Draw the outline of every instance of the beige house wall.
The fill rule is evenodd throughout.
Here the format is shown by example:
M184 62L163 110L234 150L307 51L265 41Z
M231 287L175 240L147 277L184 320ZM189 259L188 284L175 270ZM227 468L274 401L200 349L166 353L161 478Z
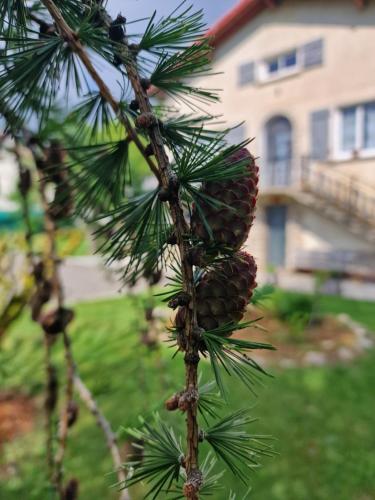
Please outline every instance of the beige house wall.
M355 8L353 0L313 1L285 0L280 8L265 11L241 30L215 52L214 70L223 73L196 83L221 89L222 102L209 107L211 112L221 114L231 126L246 119L246 135L255 138L252 144L254 153L258 156L264 156L264 125L272 117L279 114L288 117L292 123L294 135L294 157L299 158L310 153L309 117L311 112L327 108L333 111L342 106L375 100L375 3L363 10ZM241 64L252 61L258 61L307 43L319 38L324 38L324 62L322 66L302 70L298 73L280 79L238 87L238 69ZM362 172L358 173L358 162L338 162L335 166L342 166L343 170L375 182L374 163L368 160L359 161ZM334 133L331 129L331 152L334 157Z
M313 1L285 0L280 8L265 11L243 28L234 36L215 51L213 70L221 74L193 82L198 86L222 89L221 102L210 106L210 113L222 115L228 125L232 126L245 120L246 136L254 138L251 147L254 154L258 157L261 171L265 154L264 128L268 120L277 115L286 116L291 122L293 129L293 156L297 165L303 155L310 155L310 113L322 109L332 110L330 125L330 157L323 167L351 176L375 189L375 157L340 160L336 158L335 145L337 141L336 120L337 110L343 106L375 100L375 2L362 10L355 7L353 0ZM301 250L321 251L338 249L365 252L373 252L373 245L350 233L344 226L327 219L316 211L291 201L288 206L288 215L286 231L286 267L292 268L296 253ZM321 66L305 69L280 79L241 86L238 85L238 69L241 64L260 61L320 38L324 39L324 61ZM255 256L261 269L265 270L268 238L264 206L260 206L251 236L247 246Z

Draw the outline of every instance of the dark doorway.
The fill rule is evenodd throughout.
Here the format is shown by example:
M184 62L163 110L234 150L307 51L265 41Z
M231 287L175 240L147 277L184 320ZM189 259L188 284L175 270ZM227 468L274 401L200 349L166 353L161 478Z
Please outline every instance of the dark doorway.
M286 231L287 207L283 205L274 205L266 208L266 218L268 229L267 260L267 264L277 267L285 267L286 239Z
M266 125L266 143L267 147L266 154L267 163L266 174L266 179L267 185L274 186L282 186L289 185L291 181L292 144L292 128L290 122L286 117L280 116L276 116L270 120Z

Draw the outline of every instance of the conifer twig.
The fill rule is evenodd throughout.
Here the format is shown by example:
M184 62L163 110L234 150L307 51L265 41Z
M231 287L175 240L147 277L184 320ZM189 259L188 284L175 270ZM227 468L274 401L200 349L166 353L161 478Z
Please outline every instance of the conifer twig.
M46 422L45 426L46 428L46 453L49 476L53 485L54 480L54 472L55 468L53 450L53 409L51 405L52 400L57 397L55 383L55 376L56 376L54 367L52 363L51 352L51 344L47 335L44 335L45 355L46 388L45 404Z
M186 413L187 431L187 450L185 461L187 480L184 490L186 498L190 500L197 500L199 490L202 484L202 475L199 469L198 455L199 431L197 416L198 390L198 365L199 361L198 332L195 303L195 291L193 277L193 267L189 260L189 246L186 236L190 233L183 211L180 199L178 194L170 199L169 204L182 264L183 290L190 298L190 306L187 310L185 333L186 349L184 360L185 364L185 388L187 396L188 406ZM157 167L152 163L143 146L138 146L139 139L135 130L129 127L128 119L120 111L119 103L115 100L110 91L93 66L89 57L76 35L67 24L60 11L52 0L42 0L53 19L60 33L78 56L97 85L102 96L109 103L116 114L127 129L164 190L169 191L175 179L165 150L157 119L148 128L148 133L154 154L157 160ZM142 84L136 66L135 61L128 46L124 43L124 47L129 57L122 59L141 112L146 117L154 117L147 91Z
M49 12L55 23L61 35L77 55L98 87L100 93L110 106L119 120L124 126L129 136L137 147L146 161L149 167L156 177L160 180L158 169L152 160L146 153L145 148L127 116L122 110L120 104L111 93L110 90L98 73L93 65L91 60L79 39L75 33L66 22L60 11L52 0L43 0L43 3Z
M66 378L65 401L64 407L60 417L58 439L58 447L54 459L54 482L61 498L64 499L63 474L63 464L66 446L67 442L68 430L69 409L73 400L74 374L74 361L71 346L70 338L65 328L63 328L62 334L66 367ZM45 230L48 242L48 258L51 267L52 275L52 286L57 298L57 302L58 308L64 308L64 293L63 288L59 274L59 260L56 247L56 225L49 213L49 204L46 195L46 185L45 180L41 174L39 177L39 189L43 207L44 215Z
M82 401L95 418L99 427L102 429L106 439L107 446L110 451L117 476L119 486L120 485L125 485L126 477L119 449L117 443L117 438L111 427L109 421L105 418L93 396L76 371L74 377L74 385ZM130 500L130 496L128 491L125 487L120 494L120 500Z
M67 399L64 413L60 424L59 449L55 458L53 454L53 408L50 402L57 397L53 387L56 375L51 356L51 342L48 335L44 335L46 376L46 397L45 401L46 421L46 437L47 461L50 479L57 488L61 498L65 499L62 481L62 467L65 451L68 426L63 419L65 419L66 411L73 396L73 384L82 400L94 417L102 430L106 439L107 446L111 454L119 485L124 485L126 477L116 437L109 422L105 417L89 390L79 375L73 357L68 333L64 330L64 343L65 353L68 369ZM65 301L62 285L57 266L59 262L56 251L56 229L54 221L48 214L48 202L45 191L46 187L44 178L40 174L39 181L39 188L45 216L45 228L48 238L49 251L48 256L51 261L54 287L57 294L59 307L63 306ZM33 248L33 233L30 216L30 210L27 193L23 192L21 174L23 168L23 161L20 142L16 139L13 151L16 157L19 169L22 215L26 229L25 236L27 248L27 256L32 270L36 263ZM120 493L119 500L130 500L130 495L127 488L123 488ZM55 466L59 467L58 471Z
M198 370L199 356L198 343L196 337L198 330L197 326L195 300L195 290L193 276L193 268L189 260L189 244L186 237L190 232L184 215L179 195L171 197L169 203L182 265L183 290L190 298L190 306L187 310L185 337L186 342L185 363L185 389L189 403L186 413L187 431L187 451L185 459L187 482L191 487L185 490L186 497L192 500L198 499L197 494L201 485L202 479L199 469L198 455L199 431L197 416L198 390ZM157 159L161 180L162 187L168 192L174 182L174 176L164 146L162 137L157 120L147 129L154 154ZM130 57L123 61L141 112L146 116L153 116L153 112L147 92L142 83L136 67L135 60Z
M45 357L46 386L45 403L46 452L46 456L49 478L53 482L54 463L53 448L53 409L49 403L56 397L51 393L53 385L54 370L51 357L51 345L46 335L44 335ZM19 190L21 197L21 208L22 216L25 226L25 236L27 257L31 270L34 271L35 262L33 248L33 232L31 224L29 203L28 198L28 190L23 189L23 171L24 169L20 142L15 138L15 146L13 150L17 161L19 177Z

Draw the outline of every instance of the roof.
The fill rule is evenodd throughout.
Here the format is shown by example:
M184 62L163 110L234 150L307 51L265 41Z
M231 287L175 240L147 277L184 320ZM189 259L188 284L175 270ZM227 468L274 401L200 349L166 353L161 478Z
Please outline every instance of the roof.
M264 0L240 0L232 9L214 24L207 34L211 39L211 43L214 48L216 48L233 35L249 22L255 18L259 14L268 8L275 6L275 2Z
M214 48L218 48L221 44L227 40L237 32L244 26L258 16L259 14L268 9L274 9L281 4L281 0L240 0L232 9L214 24L207 34L207 36L211 37L211 44ZM367 5L367 0L354 0L354 4L359 8L363 8Z

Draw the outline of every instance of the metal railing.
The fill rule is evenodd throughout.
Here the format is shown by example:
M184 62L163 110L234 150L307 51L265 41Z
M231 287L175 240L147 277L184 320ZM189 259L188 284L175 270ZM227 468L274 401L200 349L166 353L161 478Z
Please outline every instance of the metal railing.
M300 186L301 180L301 161L293 158L294 159L289 159L274 161L268 161L261 164L260 171L260 187L264 189L296 187Z
M317 164L306 158L301 161L301 186L302 190L312 193L319 198L325 200L331 204L352 219L359 219L371 225L375 228L375 188L365 184L347 175L341 173L327 165Z
M306 271L324 271L344 273L350 275L354 275L372 278L375 276L375 254L364 252L338 249L322 251L313 250L309 251L303 250L295 254L293 258L293 268Z
M352 219L360 219L375 228L375 186L371 186L340 172L331 165L317 162L307 157L300 159L293 159L280 161L268 162L261 166L260 173L260 186L263 193L277 189L282 190L292 189L304 192L308 192L336 208L344 215Z

